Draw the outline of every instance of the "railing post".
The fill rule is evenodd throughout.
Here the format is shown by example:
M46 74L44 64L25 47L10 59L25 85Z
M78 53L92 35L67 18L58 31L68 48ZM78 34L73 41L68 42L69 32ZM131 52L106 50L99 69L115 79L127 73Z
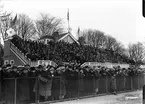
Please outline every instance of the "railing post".
M145 104L145 84L143 87L143 101L142 99L143 103L144 104Z
M131 81L131 91L133 88L133 77L132 79L133 76L130 77Z
M38 86L38 82L36 77L36 83L35 81L36 86L34 87L36 87L35 96L35 103L37 104L37 91L38 87L37 89Z
M78 90L78 98L77 99L81 98L80 97L80 84L79 86L80 82L80 78L79 80L80 76L79 75L80 75L78 71L78 78L77 77L78 81L78 86L77 84Z
M126 89L126 76L123 76L124 80L124 81L123 85L124 83L123 87L123 91L127 90Z
M61 96L62 92L61 90L62 90L61 82L62 84L62 77L58 76L60 77L58 77L60 81L58 82L60 82L59 86L60 90L59 96L61 99L62 95Z
M108 92L107 80L108 77L106 76L105 75L106 79L105 77L106 81L106 85L105 83L106 89L106 95Z
M140 82L139 84L140 79L139 81L139 75L141 74L137 75L138 87L137 91L139 88L140 90L140 84L139 86Z
M36 86L35 99L35 103L38 104L39 104L39 93L38 95L39 89L39 82L37 77L36 80Z
M15 92L14 95L15 93L14 98L14 104L17 104L17 78L14 78L15 88Z
M145 73L143 73L143 85L145 85Z

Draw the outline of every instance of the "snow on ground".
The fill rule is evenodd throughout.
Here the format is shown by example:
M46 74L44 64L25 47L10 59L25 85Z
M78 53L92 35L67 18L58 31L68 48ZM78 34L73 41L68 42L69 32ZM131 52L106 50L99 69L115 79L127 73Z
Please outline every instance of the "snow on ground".
M136 91L124 93L122 93L115 95L111 95L101 96L89 98L81 99L76 100L68 101L53 103L54 104L142 104L142 91L140 90L141 91Z

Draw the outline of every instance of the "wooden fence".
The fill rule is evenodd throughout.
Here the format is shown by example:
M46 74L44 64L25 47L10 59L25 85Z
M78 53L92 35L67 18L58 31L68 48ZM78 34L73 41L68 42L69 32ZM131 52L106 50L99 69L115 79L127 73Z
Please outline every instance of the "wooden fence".
M6 104L25 104L47 102L52 102L66 100L73 99L77 99L82 98L88 96L86 97L92 96L96 96L102 94L108 94L112 93L110 84L111 76L107 76L101 77L97 79L93 78L94 79L84 79L79 76L72 79L65 79L61 76L57 77L54 77L52 81L48 86L52 88L47 88L43 86L43 84L44 83L40 82L35 76L35 78L33 77L13 78L5 78L3 82L2 92L1 92L3 97L0 100L6 102ZM145 82L144 75L145 74L139 74L141 75L129 76L116 76L116 80L117 90L118 92L125 91L130 91L139 89L143 89L142 88ZM45 94L44 93L49 95L47 97L41 96ZM45 91L44 89L48 89ZM42 86L43 87L45 88L43 89ZM49 92L50 94L50 95L48 94ZM41 86L40 83L42 84ZM98 92L97 90L98 88Z

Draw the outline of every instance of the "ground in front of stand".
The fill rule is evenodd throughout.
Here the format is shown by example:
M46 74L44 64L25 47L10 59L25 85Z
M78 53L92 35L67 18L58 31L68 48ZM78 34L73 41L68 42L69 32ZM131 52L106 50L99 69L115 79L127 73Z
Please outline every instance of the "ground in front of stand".
M116 95L111 95L101 96L89 98L82 99L76 100L68 101L53 103L51 104L142 104L142 90L140 90L138 91L129 92L125 93L121 93Z

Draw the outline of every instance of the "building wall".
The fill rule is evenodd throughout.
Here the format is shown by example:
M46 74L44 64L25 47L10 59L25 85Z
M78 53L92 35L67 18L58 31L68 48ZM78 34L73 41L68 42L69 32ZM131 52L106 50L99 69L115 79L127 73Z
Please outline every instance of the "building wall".
M4 42L4 57L8 57L10 54L11 56L10 51L10 40L8 40Z
M24 63L11 51L10 50L10 55L5 57L4 60L7 61L7 59L10 64L10 61L14 60L12 61L14 61L14 65L24 65Z
M74 39L70 36L69 35L67 36L63 39L64 42L73 43L74 41Z
M10 40L6 40L8 41L5 41L4 48L4 62L7 61L8 61L9 64L12 59L14 61L14 65L24 65L22 61L10 50Z

